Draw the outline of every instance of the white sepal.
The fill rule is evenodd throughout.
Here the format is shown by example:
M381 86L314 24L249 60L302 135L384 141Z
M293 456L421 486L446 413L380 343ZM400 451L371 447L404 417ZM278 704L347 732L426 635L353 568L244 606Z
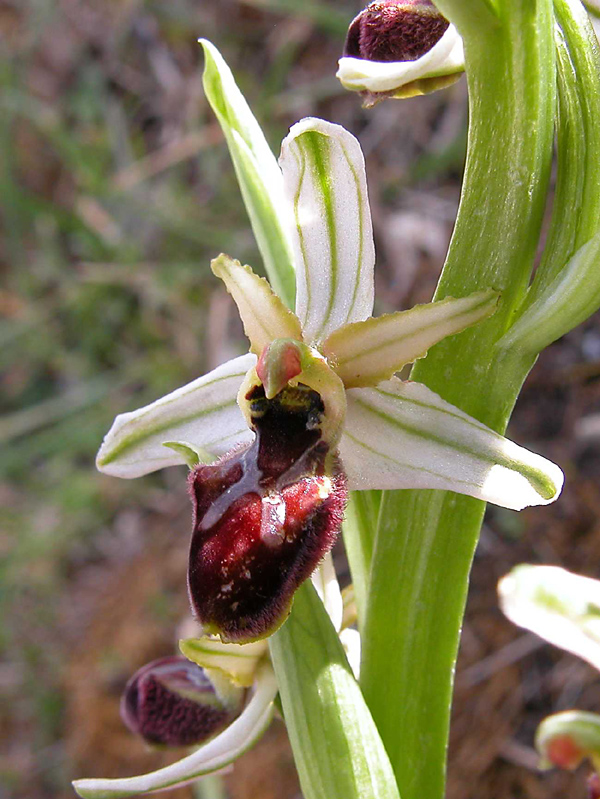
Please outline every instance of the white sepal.
M301 320L306 343L322 340L341 325L368 318L372 313L374 290L374 247L364 161L359 142L343 127L309 117L294 125L283 142L280 160L286 197L292 210L293 224L291 234L295 255L297 282L296 311Z
M265 662L258 673L254 693L240 716L220 734L188 756L173 764L153 772L135 777L118 779L88 779L78 780L73 783L75 790L82 799L123 799L145 793L151 793L182 786L199 778L225 768L257 742L269 725L274 711L273 701L277 693L277 683L270 663Z
M227 362L207 374L152 403L137 410L117 416L105 438L97 456L96 465L99 470L110 475L126 478L134 478L162 468L186 463L186 458L178 452L163 445L168 442L184 441L201 448L216 456L223 454L240 442L250 441L253 435L247 426L236 402L238 390L246 374L256 363L255 355L248 354Z
M417 81L461 73L465 68L463 42L455 27L451 24L442 37L428 53L413 61L381 62L351 57L340 58L337 76L344 88L354 91L364 91L372 93L393 93ZM421 90L413 93L423 93Z
M498 590L501 607L506 616L514 623L529 630L552 644L578 656L600 670L600 581L578 575L561 568L552 566L519 565L498 582Z
M426 488L451 490L516 510L532 505L546 504L555 500L561 490L564 478L562 472L555 464L515 444L447 402L423 385L415 382L403 382L395 378L379 385L377 389L361 388L348 390L347 422L340 446L340 450L350 489L383 489Z

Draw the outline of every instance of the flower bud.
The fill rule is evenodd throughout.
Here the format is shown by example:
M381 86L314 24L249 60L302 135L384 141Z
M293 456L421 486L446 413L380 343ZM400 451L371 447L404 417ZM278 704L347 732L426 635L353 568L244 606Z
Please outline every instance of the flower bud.
M452 85L464 70L464 55L462 41L456 30L429 0L375 0L351 22L337 76L346 89L360 92L368 107L387 97L399 99L427 93Z
M600 716L584 711L572 710L555 714L547 718L540 724L536 733L536 747L541 757L541 768L557 767L562 769L573 770L577 768L584 758L589 758L596 767L600 766Z
M438 11L430 0L405 0L398 2L387 0L380 2L376 0L364 9L351 23L347 36L343 55L373 61L387 62L402 61L414 61L429 52L442 37L450 24Z
M205 742L230 724L242 707L227 704L218 696L212 683L203 669L180 655L155 660L139 669L128 682L122 697L120 709L123 721L131 731L142 736L148 743L170 746L189 746Z
M306 386L286 387L271 399L267 399L262 385L252 387L247 397L250 418L256 437L251 445L231 451L215 464L198 466L190 475L190 490L194 507L194 523L189 562L188 583L192 609L206 632L219 635L224 642L242 643L267 637L281 625L289 612L294 593L334 544L340 528L347 496L345 477L336 454L321 437L324 408L320 395Z

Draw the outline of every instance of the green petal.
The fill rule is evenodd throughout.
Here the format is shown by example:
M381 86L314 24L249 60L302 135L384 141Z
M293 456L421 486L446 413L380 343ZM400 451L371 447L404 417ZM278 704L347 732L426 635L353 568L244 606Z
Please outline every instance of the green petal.
M429 348L442 339L457 333L491 315L496 310L498 294L492 291L482 291L460 299L447 298L441 301L417 306L407 311L395 313L347 325L333 332L322 345L321 349L346 387L359 387L374 386L384 379L388 379L405 365L425 356Z
M289 237L290 222L287 216L287 207L283 200L283 183L280 169L259 125L239 89L229 68L217 49L207 40L201 39L206 61L203 79L206 95L217 117L225 135L245 203L271 285L289 307L293 307L295 295L295 278L292 252Z
M256 275L249 266L243 264L222 253L210 263L214 274L224 282L228 291L235 301L243 323L245 332L251 344L251 349L256 355L260 355L265 347L269 346L275 339L286 338L302 341L302 332L298 318L284 304L265 279Z
M181 640L178 644L183 655L190 660L205 669L219 670L237 685L245 687L252 685L258 665L267 652L268 646L266 640L245 644L222 643L220 639L206 637Z

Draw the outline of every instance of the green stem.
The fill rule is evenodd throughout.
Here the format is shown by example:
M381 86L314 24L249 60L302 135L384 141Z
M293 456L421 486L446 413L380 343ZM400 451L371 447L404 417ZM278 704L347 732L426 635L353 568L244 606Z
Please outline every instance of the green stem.
M462 0L443 0L442 9L460 27L465 43L471 114L468 155L461 204L451 246L435 299L491 287L502 292L501 306L495 316L474 329L439 344L413 369L413 376L464 410L498 430L503 431L531 361L515 358L500 373L493 346L506 329L527 288L539 237L552 153L553 121L555 106L555 64L551 0L498 2L498 22L479 31L460 17ZM483 518L484 504L475 500L437 491L408 491L387 493L372 563L371 586L364 629L361 685L393 765L403 799L441 799L444 793L446 750L454 669L472 559Z

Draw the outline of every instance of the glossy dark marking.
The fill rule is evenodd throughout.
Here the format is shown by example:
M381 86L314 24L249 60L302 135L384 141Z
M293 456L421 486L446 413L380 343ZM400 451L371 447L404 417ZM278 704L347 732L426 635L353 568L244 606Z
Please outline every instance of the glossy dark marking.
M253 443L229 453L216 464L198 467L190 476L190 490L194 506L194 524L189 562L188 583L192 607L199 621L211 632L218 632L224 640L242 642L267 636L281 624L288 612L294 592L311 573L333 545L339 532L346 501L346 481L338 459L320 439L320 424L324 408L320 396L308 387L285 388L273 399L267 401L261 387L254 389L248 397L256 437Z

